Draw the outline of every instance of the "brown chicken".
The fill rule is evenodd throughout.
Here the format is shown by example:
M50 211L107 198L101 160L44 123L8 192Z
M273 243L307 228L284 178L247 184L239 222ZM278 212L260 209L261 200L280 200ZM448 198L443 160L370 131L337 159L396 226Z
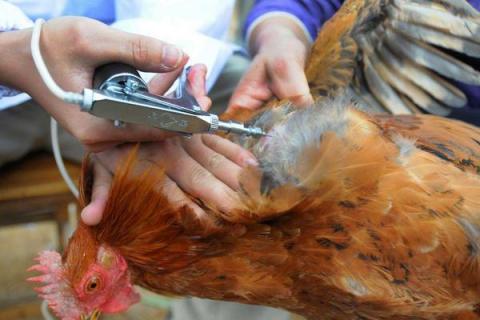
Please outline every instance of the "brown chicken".
M390 8L407 1L347 1L320 35L307 70L314 94L333 96L319 99L310 108L296 109L285 101L274 102L255 116L245 113L228 116L247 118L270 133L264 139L239 138L237 142L250 149L261 165L244 169L240 178L242 187L237 195L244 207L236 211L222 212L206 203L200 204L208 214L199 217L186 207L178 209L162 190L163 172L155 167L138 169L135 153L117 170L102 222L93 228L80 223L63 256L53 252L42 252L32 270L44 273L31 280L47 284L38 291L63 320L75 320L85 315L123 311L139 299L131 285L137 284L159 293L192 296L272 306L286 309L312 319L480 319L480 129L455 121L426 115L412 116L369 115L358 110L347 91L358 92L366 101L376 100L393 110L410 96L384 84L370 85L368 59L374 59L358 48L350 35L355 28L372 29L393 22L385 14L393 9L402 12L410 6ZM461 16L470 14L470 8L461 1L448 0L428 1L407 2L428 10L450 11ZM410 61L416 71L430 76L431 84L447 89L446 101L462 101L462 95L438 77ZM84 204L89 202L92 171L86 162L81 184ZM464 68L463 77L476 72L453 61L447 69ZM331 61L330 50L337 50L340 60ZM382 94L395 91L398 101ZM340 26L328 37L336 22ZM321 41L325 42L324 51L319 51Z

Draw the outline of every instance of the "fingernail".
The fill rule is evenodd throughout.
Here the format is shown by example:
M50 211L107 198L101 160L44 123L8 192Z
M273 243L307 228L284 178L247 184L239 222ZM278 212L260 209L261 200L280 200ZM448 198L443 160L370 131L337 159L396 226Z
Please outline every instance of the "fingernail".
M101 215L95 216L95 212L90 212L92 211L92 207L93 206L89 205L82 210L81 214L81 218L84 223L88 225L95 225L99 223L101 219Z
M88 206L86 207L82 210L80 216L81 214L81 218L84 223L88 224L90 223L88 223L90 219L89 220Z
M182 49L181 51L178 47L171 45L166 45L163 47L162 58L162 63L160 63L166 67L173 68L174 68L178 66L182 60L184 55Z
M301 107L307 107L312 105L314 101L312 96L309 94L305 95L299 95L290 97L289 100L295 105Z
M258 161L254 158L246 158L244 161L244 167L252 166L257 167L259 165Z

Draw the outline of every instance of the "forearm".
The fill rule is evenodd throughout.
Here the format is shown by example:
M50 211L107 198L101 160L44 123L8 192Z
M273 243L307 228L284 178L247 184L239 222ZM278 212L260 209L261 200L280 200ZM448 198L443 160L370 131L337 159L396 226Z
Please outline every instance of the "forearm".
M31 28L22 30L0 33L0 46L1 50L0 69L0 85L7 86L22 91L28 91L27 88L32 80L38 76L30 54L30 46Z
M16 31L32 27L33 23L24 13L20 8L7 1L0 0L0 97L18 94L18 92L12 89L22 89L21 83L22 77L28 76L31 71L31 66L26 59L29 50L28 45L28 32L24 32Z

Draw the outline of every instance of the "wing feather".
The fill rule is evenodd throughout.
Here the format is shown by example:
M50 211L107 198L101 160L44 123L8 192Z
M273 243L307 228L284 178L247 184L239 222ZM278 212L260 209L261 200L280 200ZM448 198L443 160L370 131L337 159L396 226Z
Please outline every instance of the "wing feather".
M474 42L463 38L454 36L445 32L428 28L423 26L411 24L396 20L394 20L389 23L393 29L405 36L411 37L417 40L435 45L441 47L459 52L462 52L472 57L480 58L480 44Z
M433 97L440 101L442 101L446 104L453 107L461 107L466 104L467 101L465 96L462 91L431 71L424 68L418 68L418 66L408 59L396 57L388 47L384 46L381 50L377 50L382 60L391 71L406 78Z
M387 82L393 89L407 97L417 105L428 112L443 115L448 115L449 109L445 106L430 96L424 91L406 78L399 74L394 74L393 69L388 68L386 64L378 57L377 50L373 50L373 45L367 40L363 40L360 45L368 53L369 58L377 71L379 76ZM415 111L415 108L411 108L411 104L405 102L399 95L402 104L405 104L410 111ZM396 105L393 103L384 103L384 105L388 107ZM392 108L388 109L394 113L407 113L405 112L398 112Z
M475 42L480 43L480 28L479 21L466 16L457 16L453 14L445 8L439 7L436 2L418 4L411 1L401 0L393 0L393 5L387 6L386 9L391 20L397 20L405 22L409 24L420 25L436 30L442 30L452 35L464 38L470 39Z
M462 15L468 16L476 18L480 18L480 13L466 1L450 0L437 0L436 2L442 5L446 8L448 8ZM425 3L429 3L432 1L430 0L416 0L416 2Z
M319 96L336 96L339 90L349 89L361 100L372 106L373 111L383 110L396 114L406 114L425 112L441 115L447 115L451 109L463 107L468 101L463 92L447 80L453 80L472 85L480 85L480 72L449 53L453 51L480 59L480 14L464 0L374 0L370 1L352 0L345 2L339 11L322 29L313 48L306 72L313 94Z
M385 106L389 106L391 111L394 113L411 113L410 109L403 102L395 90L385 80L380 74L383 70L385 77L385 69L380 61L376 56L372 50L369 55L364 57L364 72L366 80L371 92L373 92L377 99Z
M387 29L385 32L385 40L387 45L398 54L422 66L431 70L434 70L441 75L462 82L474 85L480 85L480 73L478 72L468 65L424 43L404 36L392 30Z

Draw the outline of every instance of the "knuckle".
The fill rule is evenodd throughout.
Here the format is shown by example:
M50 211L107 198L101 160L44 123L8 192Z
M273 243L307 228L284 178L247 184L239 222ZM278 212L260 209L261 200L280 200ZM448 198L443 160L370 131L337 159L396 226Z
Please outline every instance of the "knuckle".
M229 217L232 212L237 208L235 206L231 204L227 204L223 203L218 206L218 209L223 213L221 214L225 217ZM231 218L226 220L230 220L233 219L230 217Z
M216 150L218 149L220 141L218 137L211 135L202 135L202 140L203 144L204 144L211 149Z
M242 165L246 163L248 158L249 158L248 156L241 154L237 154L236 156L235 154L233 161L237 164Z
M161 143L163 146L164 152L167 154L174 154L178 149L181 146L182 142L179 137L175 137L161 141Z
M94 177L94 191L97 195L98 196L107 196L111 185L110 181L108 180L104 177L103 177L98 176Z
M161 142L159 143L154 144L148 143L143 143L140 150L142 159L147 161L150 162L152 161L156 163L161 163L162 158L163 154L163 146Z
M225 160L225 157L219 154L215 154L209 158L207 164L208 168L212 169L216 169L220 167L221 167Z
M272 70L271 70L273 74L283 78L287 76L288 74L289 62L287 58L282 56L278 56L274 58L273 57L272 64Z
M73 128L72 134L80 141L80 143L88 148L93 148L99 141L98 142L98 137L96 135L96 131L85 127L81 127L77 128Z
M200 166L195 166L192 170L190 178L191 179L192 187L195 189L197 189L203 185L206 179L210 178L210 173L202 167Z
M143 37L136 37L135 39L131 40L130 44L131 48L131 52L133 63L136 65L145 65L149 60L150 53L146 41Z
M228 215L241 208L241 206L238 200L234 196L230 194L230 192L225 191L220 198L225 200L218 204L218 209L223 213Z
M233 160L236 163L240 165L244 165L246 163L251 159L254 158L253 153L252 155L249 151L240 149L240 146L237 151L237 152L233 153L235 154Z
M91 51L92 47L92 41L90 31L89 33L90 28L87 26L89 22L88 22L83 19L74 19L70 24L68 30L69 38L71 42L72 47L74 51L87 54Z

